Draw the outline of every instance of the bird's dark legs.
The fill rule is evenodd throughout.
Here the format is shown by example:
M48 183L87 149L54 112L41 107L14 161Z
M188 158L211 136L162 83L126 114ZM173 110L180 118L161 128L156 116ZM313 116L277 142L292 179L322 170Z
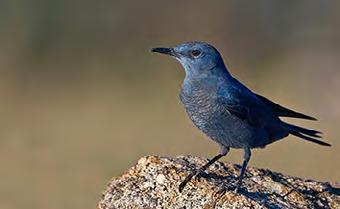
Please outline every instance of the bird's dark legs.
M222 157L226 155L227 155L228 151L229 153L230 148L228 147L222 147L220 154L217 155L210 160L204 165L197 170L189 174L179 186L179 191L182 192L182 191L186 185L193 177L198 175L203 172L211 165Z
M250 148L246 147L245 149L244 147L244 159L243 163L239 177L238 183L236 188L235 192L238 193L241 187L242 183L242 181L245 171L246 168L251 156L251 152Z

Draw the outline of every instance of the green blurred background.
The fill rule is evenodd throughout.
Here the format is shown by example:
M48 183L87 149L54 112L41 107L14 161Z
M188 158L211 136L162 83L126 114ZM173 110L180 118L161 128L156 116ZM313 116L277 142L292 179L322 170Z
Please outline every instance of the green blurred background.
M333 147L327 148L308 143L291 137L269 146L264 150L255 150L250 165L268 168L288 174L325 181L340 181L339 159L340 87L340 1L334 1L174 1L143 1L17 0L0 1L0 165L0 209L22 208L31 209L49 208L55 209L94 208L108 180L132 166L141 156L148 155L176 156L186 154L210 157L218 152L218 146L198 131L189 120L177 96L184 74L179 64L169 58L150 53L149 48L159 46L172 46L187 41L198 40L207 41L218 47L233 74L252 89L286 106L320 118L318 122L293 120L298 124L321 130ZM242 156L241 151L233 151L223 160L240 163Z

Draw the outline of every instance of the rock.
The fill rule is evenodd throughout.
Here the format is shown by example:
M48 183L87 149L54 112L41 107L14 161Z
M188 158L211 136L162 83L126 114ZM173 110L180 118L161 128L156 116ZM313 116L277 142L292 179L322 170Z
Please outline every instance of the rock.
M122 175L114 178L110 181L99 202L97 208L102 209L131 208L175 208L182 209L201 208L205 209L212 208L333 208L331 209L340 208L340 195L339 188L334 188L328 183L288 176L265 169L261 169L248 167L241 194L237 194L233 191L235 187L240 168L239 165L218 162L214 164L203 174L201 178L193 178L186 186L181 194L178 190L178 186L191 171L206 163L207 159L188 156L182 156L175 158L148 156L140 159L137 164ZM224 189L228 189L224 192L220 192Z

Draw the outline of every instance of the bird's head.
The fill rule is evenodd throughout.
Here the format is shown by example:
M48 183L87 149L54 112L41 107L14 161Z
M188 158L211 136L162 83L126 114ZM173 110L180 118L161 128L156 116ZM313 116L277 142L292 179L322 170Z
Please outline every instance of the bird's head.
M173 48L153 48L151 52L156 52L172 56L179 61L185 70L187 75L195 75L193 76L203 75L207 74L210 70L220 66L224 68L224 64L220 54L213 46L207 43L203 42L191 42L187 43L181 44Z

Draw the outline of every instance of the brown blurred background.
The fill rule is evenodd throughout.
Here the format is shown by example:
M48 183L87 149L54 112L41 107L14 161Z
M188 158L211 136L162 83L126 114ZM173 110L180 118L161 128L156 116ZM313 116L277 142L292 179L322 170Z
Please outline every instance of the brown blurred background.
M55 209L94 208L107 181L113 176L118 175L131 166L142 156L151 154L169 156L188 154L209 157L218 152L218 147L192 125L177 97L184 73L178 63L166 57L150 53L149 48L159 46L172 46L186 41L199 40L210 42L219 48L231 71L236 77L254 90L286 106L320 118L318 122L293 120L298 124L321 130L333 147L325 148L291 137L269 146L264 150L255 150L250 165L268 168L288 174L325 181L340 181L339 154L340 150L339 131L340 115L340 52L339 1L159 1L102 1L58 0L0 1L0 162L0 209L22 208L31 209L49 208ZM223 160L240 163L242 155L241 151L233 151Z

